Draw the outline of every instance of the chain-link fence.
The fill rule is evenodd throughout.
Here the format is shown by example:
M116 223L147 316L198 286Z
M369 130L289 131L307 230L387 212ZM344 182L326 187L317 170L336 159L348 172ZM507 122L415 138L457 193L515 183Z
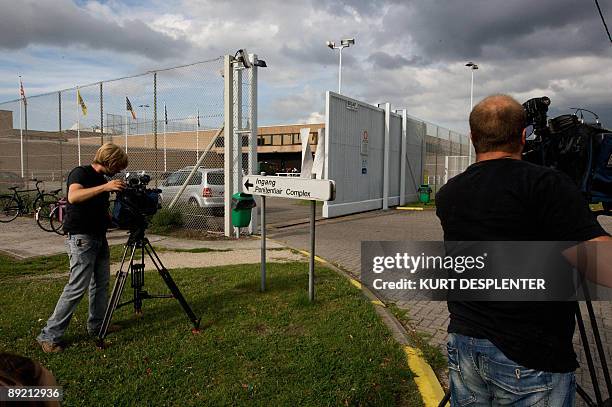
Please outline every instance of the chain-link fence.
M200 166L174 204L183 214L185 226L212 231L223 231L224 197L224 131L224 94L223 57L210 60L77 87L0 104L0 181L0 186L29 185L34 178L45 181L45 189L65 188L65 180L71 168L91 163L98 147L105 142L112 142L125 149L129 158L128 172L145 172L151 176L150 185L161 189L163 205L168 205L176 196L194 165L200 160ZM234 173L243 174L255 167L256 161L250 148L251 124L257 120L251 99L255 93L254 69L245 69L234 65L234 139L244 147L232 149L236 154ZM241 149L243 158L238 159Z
M411 119L421 122L425 132L425 147L423 153L423 182L429 184L433 190L433 195L451 177L463 171L470 163L474 161L475 153L467 135L461 134L417 118L411 117ZM457 161L461 164L461 168L453 166ZM463 158L451 158L449 157L465 157ZM449 162L452 164L449 168Z

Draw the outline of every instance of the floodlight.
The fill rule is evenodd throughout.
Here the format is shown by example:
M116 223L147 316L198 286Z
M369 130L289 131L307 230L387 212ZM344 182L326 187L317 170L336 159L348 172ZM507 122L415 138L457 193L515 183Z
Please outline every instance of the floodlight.
M334 49L335 45L336 44L332 41L328 41L326 42L327 46L331 49Z
M354 38L350 38L348 39L342 39L341 41L341 45L348 46L353 45L355 44L355 40Z

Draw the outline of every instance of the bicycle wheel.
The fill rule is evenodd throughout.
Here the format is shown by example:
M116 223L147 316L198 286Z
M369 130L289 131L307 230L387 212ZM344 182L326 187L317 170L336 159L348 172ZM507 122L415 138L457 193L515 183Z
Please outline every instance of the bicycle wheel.
M49 217L50 219L50 225L52 230L56 233L60 235L65 235L65 232L63 230L63 226L65 215L65 207L60 204L55 207L52 210Z
M19 202L13 196L9 195L2 195L0 198L0 222L5 223L11 222L13 220L19 215L20 211Z
M43 194L36 199L33 207L35 211L35 215L36 221L40 228L48 232L53 232L50 222L50 214L53 208L58 205L57 203L58 199L56 196L49 194Z

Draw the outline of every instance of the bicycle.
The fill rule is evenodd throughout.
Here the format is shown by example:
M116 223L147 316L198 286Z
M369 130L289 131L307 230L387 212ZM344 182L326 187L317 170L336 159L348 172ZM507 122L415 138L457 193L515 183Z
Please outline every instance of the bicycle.
M49 215L50 225L52 231L60 235L65 235L65 232L63 230L63 226L66 213L67 198L60 198L56 203L52 205L51 211Z
M41 229L51 232L52 230L47 220L51 211L51 204L55 203L58 199L57 195L62 188L46 193L38 187L44 182L36 179L32 179L35 183L35 189L29 189L19 190L17 186L7 188L13 191L13 195L0 195L0 223L6 223L11 222L19 216L31 213L30 209L34 209L37 215L36 218L37 223ZM31 207L29 206L29 202L23 198L20 193L36 192L36 196Z

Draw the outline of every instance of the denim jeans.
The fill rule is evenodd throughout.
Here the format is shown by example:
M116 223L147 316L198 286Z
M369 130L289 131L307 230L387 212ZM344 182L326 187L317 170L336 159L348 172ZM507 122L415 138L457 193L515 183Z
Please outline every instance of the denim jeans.
M576 386L574 372L566 373L554 373L534 370L521 366L509 359L494 345L488 340L469 337L451 333L447 344L450 388L451 388L451 406L499 406L503 405L524 406L573 406L575 402L575 392Z
M73 314L85 292L89 287L89 313L87 328L90 334L97 334L102 323L107 305L108 287L110 272L109 249L105 235L70 234L66 241L66 247L70 262L70 273L69 280L64 289L49 320L37 338L39 342L46 341L54 343L58 343L66 330Z

